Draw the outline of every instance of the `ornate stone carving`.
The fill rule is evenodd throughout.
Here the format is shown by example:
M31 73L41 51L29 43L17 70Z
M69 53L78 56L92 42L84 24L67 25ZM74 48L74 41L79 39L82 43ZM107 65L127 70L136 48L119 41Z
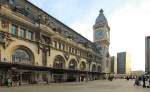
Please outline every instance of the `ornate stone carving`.
M79 63L81 59L79 56L76 56L76 58L78 62Z
M0 43L3 45L4 49L8 47L10 44L12 40L8 34L0 33Z
M63 53L66 60L70 59L69 58L69 54L65 52Z
M5 42L4 39L4 35L2 34L0 34L0 43L4 43Z

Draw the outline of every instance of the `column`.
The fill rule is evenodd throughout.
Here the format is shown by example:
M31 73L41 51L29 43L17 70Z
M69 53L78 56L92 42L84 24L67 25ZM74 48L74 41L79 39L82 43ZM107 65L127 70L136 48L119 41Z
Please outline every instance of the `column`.
M38 83L39 83L43 82L42 73L43 72L39 72L38 75L39 75L37 81L38 79Z

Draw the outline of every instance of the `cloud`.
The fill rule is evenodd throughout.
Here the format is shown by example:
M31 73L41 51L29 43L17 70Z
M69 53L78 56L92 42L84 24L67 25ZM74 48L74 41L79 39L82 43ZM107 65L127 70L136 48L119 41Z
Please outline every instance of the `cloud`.
M74 22L71 26L71 28L73 28L75 30L79 33L83 35L83 36L87 38L91 41L93 41L93 31L90 29L92 28L90 24L83 22L84 23L77 22L75 24Z
M149 35L150 34L149 30L150 30L149 26L150 22L150 1L148 0L129 0L128 3L121 7L112 14L109 20L111 31L111 43L110 50L112 54L115 54L116 52L123 51L128 51L131 55L132 65L132 69L135 70L140 69L144 70L145 54L145 35Z
M150 0L112 0L102 0L104 1L98 0L93 1L77 0L57 0L59 1L53 0L30 0L40 7L51 14L51 15L55 17L59 20L68 25L76 31L81 34L85 37L92 41L93 39L93 27L95 20L98 15L98 12L100 8L104 8L106 17L108 17L108 22L110 26L111 30L110 32L111 39L110 37L111 42L110 47L110 51L111 55L116 55L117 52L126 51L130 53L132 61L132 69L135 70L140 69L144 70L144 66L145 58L144 60L145 54L145 50L144 52L145 46L145 37L146 35L150 35L150 30L149 26L150 22Z
M145 62L145 37L146 35L150 35L150 30L149 26L150 22L150 1L148 0L127 0L127 1L124 5L120 6L114 11L109 15L108 20L111 30L110 36L111 34L111 40L110 51L111 55L116 55L117 52L127 51L131 55L132 69L133 70L144 70ZM94 16L96 20L95 14L96 15L98 16L95 12L89 11L89 15L85 16L84 17L84 18L71 24L70 27L72 28L84 36L92 41L93 39L93 32L92 27L94 23L90 20L93 20L93 18L89 18L89 16ZM92 33L92 37L91 35Z

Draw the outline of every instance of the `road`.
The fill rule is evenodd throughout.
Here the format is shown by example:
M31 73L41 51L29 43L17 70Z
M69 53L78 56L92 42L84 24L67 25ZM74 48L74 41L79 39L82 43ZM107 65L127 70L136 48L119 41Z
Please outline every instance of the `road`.
M48 85L33 85L14 87L9 88L5 87L0 87L0 92L150 92L150 88L134 87L133 85L134 81L119 80L115 80L111 82L112 81L102 80L97 80L95 81L81 82L65 83L61 83L57 84L53 83Z

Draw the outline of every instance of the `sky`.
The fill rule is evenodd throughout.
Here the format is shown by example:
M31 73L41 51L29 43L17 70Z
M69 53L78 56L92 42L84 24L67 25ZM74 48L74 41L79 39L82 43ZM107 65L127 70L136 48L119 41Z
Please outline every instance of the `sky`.
M81 34L88 39L92 41L93 41L93 26L101 8L104 10L104 13L107 18L109 26L110 26L110 55L112 56L116 56L117 52L121 52L126 51L130 54L131 58L132 66L132 70L144 70L145 68L145 36L146 36L150 35L150 26L149 28L150 20L150 0L28 0L30 1L37 6L65 24L73 29L77 32Z

